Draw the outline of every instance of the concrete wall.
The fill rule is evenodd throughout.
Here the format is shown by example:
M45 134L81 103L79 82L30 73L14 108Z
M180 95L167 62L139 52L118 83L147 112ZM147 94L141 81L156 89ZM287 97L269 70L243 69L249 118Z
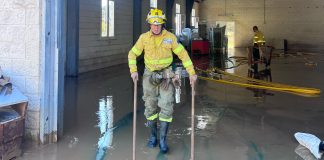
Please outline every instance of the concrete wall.
M80 0L80 35L79 40L80 44L79 53L79 71L80 73L102 68L123 63L127 63L127 55L132 45L133 39L133 0L115 0L115 38L100 38L101 9L101 1L85 0Z
M200 13L199 8L199 3L195 2L194 1L193 9L195 9L196 13L195 13L198 18L199 16L199 11Z
M0 0L0 65L5 75L10 77L13 84L15 86L25 95L29 98L29 102L26 121L26 128L25 132L28 137L35 138L39 137L40 89L40 38L41 26L40 24L41 14L40 0Z
M272 44L277 48L283 48L283 39L288 39L288 46L290 49L307 50L311 50L315 51L324 50L324 37L322 36L324 33L324 21L320 18L324 16L324 1L320 0L287 0L283 1L279 0L265 0L265 11L264 8L264 1L258 0L226 0L226 11L224 0L204 0L200 6L200 20L207 20L209 25L210 26L215 24L215 21L223 20L224 21L234 21L236 28L235 41L236 47L243 47L251 44L251 38L253 34L252 30L252 26L257 25L262 32L264 32L268 44Z

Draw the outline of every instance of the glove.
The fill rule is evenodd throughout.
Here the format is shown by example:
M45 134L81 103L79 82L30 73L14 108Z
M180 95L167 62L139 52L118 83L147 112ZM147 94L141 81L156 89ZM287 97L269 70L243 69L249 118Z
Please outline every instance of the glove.
M193 75L191 75L189 79L190 81L190 85L192 86L196 83L197 79L197 75L195 74Z
M163 90L167 90L169 86L170 82L170 78L166 78L168 79L163 79L162 83L160 84L162 85L160 85Z
M136 83L138 79L138 72L133 72L132 74L131 72L131 77L134 83Z
M175 77L177 78L172 78L172 82L175 88L176 87L180 87L180 82L179 78Z

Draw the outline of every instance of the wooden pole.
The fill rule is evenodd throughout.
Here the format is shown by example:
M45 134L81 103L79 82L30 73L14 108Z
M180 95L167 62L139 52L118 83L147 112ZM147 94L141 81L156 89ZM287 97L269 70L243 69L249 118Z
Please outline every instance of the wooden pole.
M134 104L133 119L133 160L136 160L136 127L137 111L137 80L135 80L134 83Z
M195 87L194 89L195 85L194 87L195 84L192 84L192 104L191 108L192 106L191 119L191 160L194 160L194 143L195 145L194 140L194 132L195 128L194 124L195 116L195 106L194 108L195 104Z

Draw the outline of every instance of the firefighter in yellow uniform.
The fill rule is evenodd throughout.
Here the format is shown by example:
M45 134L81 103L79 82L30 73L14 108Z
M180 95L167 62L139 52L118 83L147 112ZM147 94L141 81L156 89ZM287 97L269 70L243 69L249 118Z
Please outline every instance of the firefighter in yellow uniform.
M265 42L265 38L262 32L258 30L258 27L256 26L254 26L253 29L254 32L253 43L256 44L261 47L262 46L264 46L266 41Z
M169 125L172 120L174 101L174 87L172 84L172 77L168 77L173 73L171 65L173 61L173 53L179 57L190 76L190 84L193 85L197 79L193 65L193 64L187 52L182 45L178 43L175 35L164 29L164 24L166 20L165 15L162 10L156 9L151 9L147 16L146 20L150 25L150 31L142 34L129 52L128 56L128 60L131 76L135 83L138 79L138 75L136 62L136 58L141 55L144 50L144 55L145 69L143 77L143 99L145 102L145 110L144 114L147 119L147 125L151 130L151 134L147 146L152 148L157 146L157 118L160 122L160 151L165 154L168 150L168 146L166 140ZM158 112L158 107L160 108L160 112Z
M254 33L253 40L253 48L252 53L253 61L255 62L261 60L259 59L264 60L261 58L268 57L265 54L265 41L266 43L263 33L260 31L259 31L257 26L254 26L253 29ZM257 64L253 64L253 68L256 73L258 71ZM268 60L269 59L265 58L266 68L268 65Z

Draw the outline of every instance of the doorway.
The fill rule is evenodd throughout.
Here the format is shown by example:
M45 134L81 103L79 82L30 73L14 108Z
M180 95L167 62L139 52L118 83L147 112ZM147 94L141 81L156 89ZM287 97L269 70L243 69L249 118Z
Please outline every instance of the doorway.
M79 34L78 29L79 23L78 19L79 15L79 0L56 0L58 1L43 0L43 17L42 46L41 87L42 91L41 100L40 129L40 140L42 144L55 143L63 134L63 123L64 101L64 91L65 75L72 76L78 76L78 54Z

